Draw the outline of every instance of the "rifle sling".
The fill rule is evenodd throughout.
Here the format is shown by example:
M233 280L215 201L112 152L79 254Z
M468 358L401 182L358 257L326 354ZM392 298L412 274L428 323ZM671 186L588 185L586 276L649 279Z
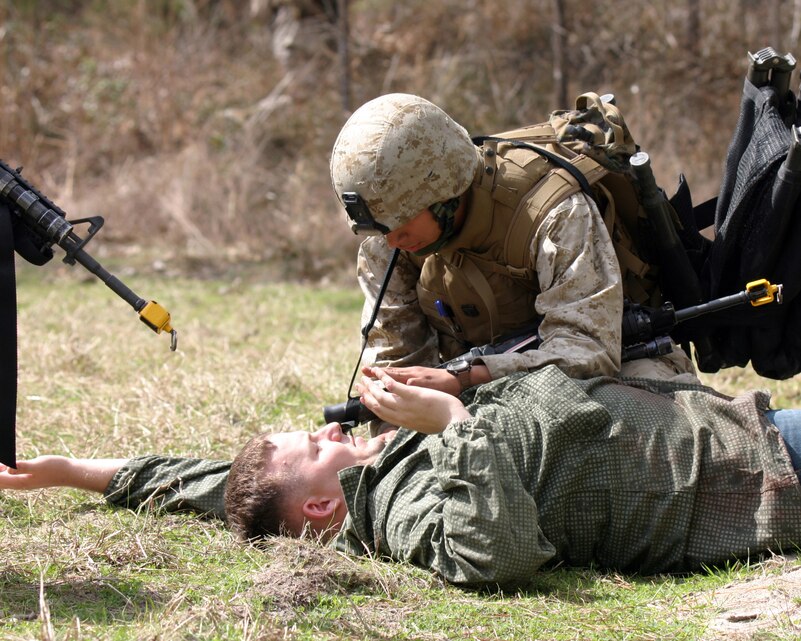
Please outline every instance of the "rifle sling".
M11 213L5 205L0 203L0 463L16 468L16 445L15 430L17 387L17 315L14 253L14 240L11 219Z

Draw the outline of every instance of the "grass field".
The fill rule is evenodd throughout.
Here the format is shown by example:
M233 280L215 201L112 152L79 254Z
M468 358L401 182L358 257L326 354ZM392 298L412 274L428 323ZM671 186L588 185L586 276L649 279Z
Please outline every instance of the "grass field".
M782 557L685 576L640 577L588 570L557 569L534 577L531 584L517 593L480 594L454 588L416 568L376 561L348 559L308 542L275 539L264 550L240 545L220 523L186 515L156 515L109 509L100 498L68 489L0 494L0 638L11 640L90 639L127 640L154 639L686 639L727 638L709 625L718 611L711 596L722 587L780 573L797 564ZM265 429L309 428L321 421L321 406L343 400L358 350L359 294L357 288L263 283L249 276L199 279L118 271L123 280L143 297L156 299L170 311L179 334L178 352L170 353L167 338L150 333L126 304L79 268L69 269L52 264L39 269L21 265L18 273L19 343L18 448L20 459L47 452L80 457L124 457L153 452L230 459L248 437ZM707 379L725 392L756 386L772 388L782 407L801 407L801 392L795 382L763 381L746 371ZM799 629L779 615L753 639L798 639Z

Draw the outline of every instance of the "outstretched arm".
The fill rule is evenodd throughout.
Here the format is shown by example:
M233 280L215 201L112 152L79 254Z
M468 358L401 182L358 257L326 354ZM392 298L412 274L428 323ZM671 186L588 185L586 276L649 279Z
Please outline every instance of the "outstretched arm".
M469 418L470 414L458 398L447 393L433 389L408 385L391 377L387 372L380 368L374 367L370 370L377 380L365 376L356 387L361 395L360 401L372 412L385 421L424 433L441 433L450 422Z
M118 470L127 463L128 459L74 459L61 456L47 455L28 460L18 461L16 470L0 464L0 489L13 490L27 490L51 487L71 487L94 492L104 492L109 483Z
M155 455L137 457L130 459L78 459L50 455L17 462L16 470L0 464L0 490L29 490L53 487L70 487L88 491L103 493L107 502L118 507L136 508L143 504L171 511L192 511L225 519L223 494L231 462Z

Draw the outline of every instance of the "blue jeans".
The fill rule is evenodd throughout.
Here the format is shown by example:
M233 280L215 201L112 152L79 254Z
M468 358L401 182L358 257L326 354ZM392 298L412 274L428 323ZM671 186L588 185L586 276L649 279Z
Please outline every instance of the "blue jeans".
M778 429L787 447L791 460L793 466L801 481L801 410L771 410L766 412L766 416Z

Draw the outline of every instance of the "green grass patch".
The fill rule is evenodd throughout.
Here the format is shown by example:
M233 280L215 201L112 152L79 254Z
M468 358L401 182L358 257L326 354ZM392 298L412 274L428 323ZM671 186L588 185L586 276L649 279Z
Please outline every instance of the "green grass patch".
M308 542L277 539L258 549L237 544L222 523L189 515L157 515L108 508L100 497L68 490L0 494L0 637L14 641L41 639L165 640L174 639L418 639L676 639L725 638L709 626L721 609L711 597L723 588L781 575L796 562L782 559L729 566L685 576L638 577L587 569L558 568L539 573L526 588L512 593L466 591L445 584L425 571L407 565L346 558ZM21 458L49 452L84 457L123 457L155 452L229 459L249 437L263 430L313 427L322 421L321 406L343 400L358 351L361 298L357 289L268 283L250 279L195 279L138 274L126 280L140 295L155 298L170 311L179 334L179 351L169 352L167 339L148 330L129 307L100 284L78 278L79 270L21 267L19 281L19 368L18 447ZM768 386L783 407L801 407L797 383L762 380L746 369L707 378L726 392ZM748 638L798 638L792 623L780 618Z

